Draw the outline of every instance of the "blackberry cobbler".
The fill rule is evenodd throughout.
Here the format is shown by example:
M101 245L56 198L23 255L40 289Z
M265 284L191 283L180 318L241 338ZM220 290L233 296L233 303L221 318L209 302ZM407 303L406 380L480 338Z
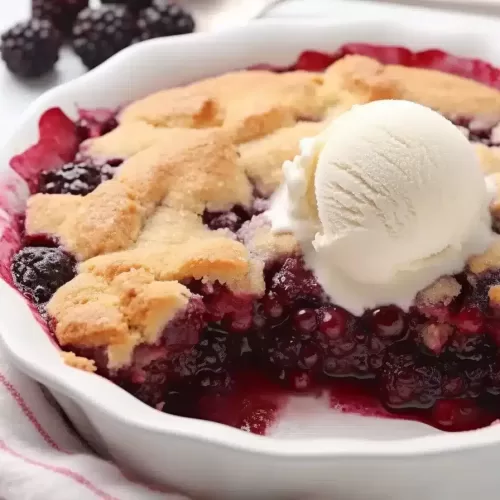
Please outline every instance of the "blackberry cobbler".
M282 181L282 163L298 154L300 138L315 136L340 114L355 105L382 99L404 99L426 105L451 119L473 142L485 173L500 172L500 91L479 82L496 71L482 63L454 59L436 51L415 54L402 50L348 45L332 55L305 53L294 67L279 70L260 68L227 74L154 94L124 107L119 113L84 111L76 124L54 109L42 118L40 143L12 160L12 167L28 180L33 193L26 207L23 246L11 261L15 286L37 305L46 318L67 364L103 375L156 409L184 416L214 420L259 433L278 410L284 393L342 389L343 394L369 393L380 409L379 414L416 418L447 430L465 430L491 424L500 414L500 243L496 242L482 255L473 256L460 274L445 275L417 294L407 312L391 303L355 315L331 301L303 259L301 248L293 234L273 232L267 212L270 197ZM493 225L499 228L500 196L491 205Z

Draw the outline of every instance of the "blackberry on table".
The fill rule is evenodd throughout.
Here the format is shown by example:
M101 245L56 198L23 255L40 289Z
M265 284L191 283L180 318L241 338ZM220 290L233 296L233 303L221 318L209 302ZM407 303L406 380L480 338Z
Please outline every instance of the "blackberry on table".
M191 33L195 28L195 23L192 16L178 5L167 0L153 0L151 6L141 11L137 24L140 32L138 40L145 40L159 37Z
M32 17L39 19L47 19L51 21L57 29L66 35L70 35L73 24L79 12L88 6L89 0L32 0Z
M108 5L95 9L87 8L80 12L73 27L73 37L72 44L75 51L85 65L90 69L95 67L131 44L137 33L136 19L124 5Z
M1 52L2 58L11 72L19 76L27 78L38 77L52 70L59 57L59 52L62 42L61 36L59 32L49 20L43 19L33 19L26 22L20 22L1 35Z
M112 178L117 166L107 163L99 165L89 161L78 162L69 163L58 169L44 171L40 174L38 190L40 193L55 194L65 194L84 195L88 194L98 187L101 183Z

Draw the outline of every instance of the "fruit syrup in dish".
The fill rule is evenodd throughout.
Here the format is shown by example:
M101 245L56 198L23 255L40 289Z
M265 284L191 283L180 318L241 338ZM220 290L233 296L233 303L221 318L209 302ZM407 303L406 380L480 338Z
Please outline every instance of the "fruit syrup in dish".
M188 288L203 295L208 318L192 303L178 325L168 326L176 335L185 336L186 327L202 332L200 340L193 348L176 352L168 358L149 359L145 370L138 369L135 377L114 377L113 381L147 403L169 413L216 421L262 435L274 421L291 393L320 394L328 390L332 408L379 417L415 419L449 431L469 430L491 424L500 415L500 364L497 358L496 338L500 343L500 322L482 302L481 292L498 277L488 276L488 282L472 291L464 276L455 276L466 290L444 310L424 311L429 316L446 317L444 328L455 328L462 333L445 346L436 344L434 353L428 353L419 342L424 324L424 313L416 307L405 314L395 306L385 306L356 317L328 302L312 273L305 268L300 258L290 257L266 270L266 294L258 303L234 296L221 286L190 282ZM10 165L28 184L31 192L86 194L112 176L121 161L113 160L100 164L75 160L78 145L87 138L100 136L116 127L115 113L104 110L81 110L77 122L70 121L59 109L50 109L40 118L40 142L12 160ZM74 276L76 260L43 235L27 238L22 235L23 220L10 209L8 185L4 185L4 195L0 205L5 215L0 253L0 276L22 291L30 290L31 307L47 332L43 305L57 289ZM363 54L383 62L438 70L470 78L494 87L500 87L500 71L481 61L461 59L436 50L415 53L402 48L349 44L332 54L306 51L292 67L278 68L262 65L257 67L279 71L299 70L320 71L347 54ZM204 213L204 223L212 229L228 228L235 233L250 218L266 209L266 200L257 198L251 211L238 207L224 213ZM470 118L458 117L456 124L469 129L469 139L491 145L491 128L475 128ZM81 350L79 354L95 358L99 368L99 353ZM249 324L260 326L248 334ZM11 264L12 256L21 248Z

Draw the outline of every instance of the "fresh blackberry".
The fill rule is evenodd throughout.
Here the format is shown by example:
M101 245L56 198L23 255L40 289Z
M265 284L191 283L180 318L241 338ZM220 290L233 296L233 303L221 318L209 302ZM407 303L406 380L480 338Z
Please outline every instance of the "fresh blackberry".
M124 5L109 5L94 9L87 8L80 12L73 27L73 39L72 43L74 50L88 68L94 68L106 60L131 44L137 33L136 21L134 17Z
M137 24L140 32L138 40L145 40L159 37L191 33L195 28L195 23L192 16L179 6L167 0L153 0L151 6L141 11Z
M100 165L87 161L79 162L69 163L58 169L44 171L40 174L39 181L38 191L42 193L53 194L63 194L86 195L93 191L99 185L103 182L112 178L116 169L116 164L107 163Z
M1 50L2 58L11 72L19 76L29 78L40 76L52 70L59 57L59 52L62 42L60 34L51 22L45 19L34 19L29 21L19 23L1 35Z
M151 0L101 0L101 4L123 4L127 6L131 11L136 12L142 9L148 8L151 4Z
M72 279L75 275L76 262L73 257L58 248L42 247L24 247L14 256L11 267L12 275L17 288L37 304L41 304L48 301L57 289Z
M66 35L70 35L73 24L79 12L88 6L88 0L32 0L32 17L39 19L47 19L51 21L57 29Z

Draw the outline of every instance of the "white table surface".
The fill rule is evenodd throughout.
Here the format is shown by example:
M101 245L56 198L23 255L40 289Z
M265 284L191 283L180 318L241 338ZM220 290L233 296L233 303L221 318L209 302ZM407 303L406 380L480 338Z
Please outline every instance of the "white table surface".
M357 0L290 0L282 2L268 10L263 17L271 18L284 17L320 17L331 16L337 19L399 19L412 15L416 22L425 27L426 18L441 16L443 23L463 23L464 27L471 22L480 22L490 29L500 29L500 17L496 18L490 14L481 16L464 16L449 12L442 12L431 9L397 5L393 3ZM68 48L64 48L56 71L41 79L28 83L20 81L8 73L4 65L0 63L0 137L4 136L18 116L31 102L48 88L81 75L85 70L79 60ZM0 0L0 31L3 31L15 22L28 17L30 0ZM440 5L443 0L433 0ZM237 3L244 0L232 0ZM500 4L500 0L488 0L494 1ZM473 3L478 0L468 0ZM208 2L213 0L202 0Z

